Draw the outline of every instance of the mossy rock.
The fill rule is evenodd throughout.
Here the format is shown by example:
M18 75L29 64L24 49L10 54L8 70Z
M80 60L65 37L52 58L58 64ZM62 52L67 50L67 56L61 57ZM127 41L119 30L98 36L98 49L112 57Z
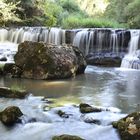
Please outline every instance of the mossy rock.
M11 89L7 87L0 87L0 97L11 98L17 98L21 99L25 98L28 93L27 91L23 90L16 89L18 90L15 89Z
M19 116L20 118L23 114L19 108L15 106L9 106L11 107L7 107L4 111L0 112L0 119L2 123L8 126L15 124L15 123L20 121Z
M98 108L93 107L85 103L81 103L79 106L81 114L82 113L86 113L97 112L101 112L102 110Z
M63 134L65 135L55 136L51 139L54 140L85 140L77 136L69 135Z
M135 112L129 115L124 118L120 119L119 121L115 122L112 123L113 127L117 129L120 135L122 140L140 140L140 112Z
M82 54L79 49L73 48L73 47L69 45L65 45L59 46L50 44L48 45L44 43L40 42L34 42L26 41L20 44L19 43L18 51L14 58L16 67L17 66L20 70L19 74L20 73L19 77L35 79L60 79L69 78L76 75L76 74L83 73L86 67L86 63L84 58Z

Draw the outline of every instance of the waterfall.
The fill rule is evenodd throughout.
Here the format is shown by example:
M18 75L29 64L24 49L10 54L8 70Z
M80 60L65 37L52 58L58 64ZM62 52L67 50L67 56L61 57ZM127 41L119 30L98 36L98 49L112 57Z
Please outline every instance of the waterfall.
M25 41L35 41L37 42L42 41L46 43L50 43L58 45L63 44L65 44L65 30L64 30L60 28L53 28L49 29L44 27L23 27L21 28L5 29L0 29L0 42L5 42L7 41L12 42L17 44Z
M5 42L3 41L7 40L8 32L6 29L0 29L0 42Z
M18 44L25 41L44 42L50 44L54 44L58 45L65 44L72 44L73 46L77 46L83 53L86 58L92 60L92 63L96 58L98 59L102 59L107 58L107 62L109 57L110 61L111 59L122 58L126 52L130 38L130 31L122 29L98 28L83 29L79 29L65 30L60 28L34 27L22 27L20 28L10 28L0 29L0 43L5 42L10 42L16 44Z
M114 29L111 34L110 45L110 51L111 49L114 54L115 52L118 53L119 51L118 41L118 37Z
M140 69L140 54L139 45L140 35L140 31L138 30L131 30L131 39L130 41L128 54L123 58L122 62L121 67L125 68Z
M93 54L95 54L99 56L105 54L109 53L111 55L120 55L118 54L124 51L125 53L126 49L125 49L128 45L129 40L129 34L125 32L129 32L128 31L122 30L104 29L83 29L85 30L78 31L74 38L73 43L73 45L79 47L80 49L86 57L87 56ZM126 39L127 41L127 43L126 44Z

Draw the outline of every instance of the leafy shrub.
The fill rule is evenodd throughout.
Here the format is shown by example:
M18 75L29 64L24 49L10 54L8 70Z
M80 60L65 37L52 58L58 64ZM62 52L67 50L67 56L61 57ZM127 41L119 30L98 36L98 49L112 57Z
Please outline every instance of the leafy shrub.
M108 20L110 19L96 18L87 18L78 16L74 16L72 15L63 20L62 27L65 28L106 28L104 27L109 28L118 28L125 27L125 26L114 21Z

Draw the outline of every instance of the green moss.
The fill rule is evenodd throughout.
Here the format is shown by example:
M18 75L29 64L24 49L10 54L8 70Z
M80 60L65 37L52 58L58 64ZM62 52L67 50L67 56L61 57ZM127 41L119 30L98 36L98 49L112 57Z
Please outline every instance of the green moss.
M20 85L20 86L15 84L13 85L11 85L10 90L13 92L25 92L25 88L24 87Z
M0 71L3 71L5 64L0 64Z

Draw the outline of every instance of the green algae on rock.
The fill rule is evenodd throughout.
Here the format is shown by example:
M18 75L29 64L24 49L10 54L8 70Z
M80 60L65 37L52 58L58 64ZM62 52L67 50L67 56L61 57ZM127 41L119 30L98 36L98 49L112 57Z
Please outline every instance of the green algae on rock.
M99 108L96 108L89 105L85 103L81 103L79 106L81 114L82 113L87 113L96 112L100 112L103 111Z
M28 93L24 90L20 89L18 89L14 88L16 89L12 88L4 87L0 87L0 97L11 98L17 98L21 99L25 98Z
M135 112L129 115L124 118L120 119L119 121L115 122L112 123L113 127L117 129L120 135L122 140L140 140L140 112Z
M8 126L12 125L17 122L20 121L19 116L20 118L23 114L19 108L15 106L10 106L8 107L4 110L5 111L0 112L0 119L2 123Z

